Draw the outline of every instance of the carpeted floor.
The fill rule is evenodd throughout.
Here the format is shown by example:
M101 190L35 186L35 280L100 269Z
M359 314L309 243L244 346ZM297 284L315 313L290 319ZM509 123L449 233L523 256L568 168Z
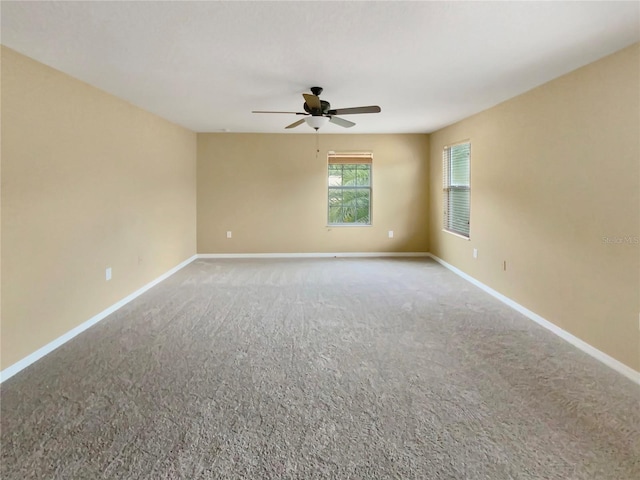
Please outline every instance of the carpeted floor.
M198 260L1 386L1 476L3 480L24 479L560 479L637 480L640 476L640 388L432 261L425 259L305 259L297 260Z

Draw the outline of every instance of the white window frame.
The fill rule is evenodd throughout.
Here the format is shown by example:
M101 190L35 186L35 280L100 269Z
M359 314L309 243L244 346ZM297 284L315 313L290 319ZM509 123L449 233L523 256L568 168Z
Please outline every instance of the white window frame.
M443 147L443 231L456 235L468 240L470 236L471 172L471 144L470 140L465 140ZM454 182L452 168L452 154L455 149L468 145L467 174L467 182ZM467 192L467 199L466 210L464 205L454 204L451 198L453 192Z
M327 226L334 227L367 227L372 225L372 200L373 190L372 186L373 180L373 156L371 152L351 152L343 153L329 152L327 166L327 195L326 199L327 203ZM331 189L352 190L359 189L368 191L369 195L368 216L368 222L335 222L331 221ZM369 165L369 185L341 186L331 185L330 177L331 165L352 165L354 166Z

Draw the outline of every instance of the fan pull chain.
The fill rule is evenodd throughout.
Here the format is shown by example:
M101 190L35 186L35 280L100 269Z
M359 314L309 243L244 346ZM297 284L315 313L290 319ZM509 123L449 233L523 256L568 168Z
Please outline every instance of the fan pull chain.
M316 159L318 159L319 153L319 133L316 129Z

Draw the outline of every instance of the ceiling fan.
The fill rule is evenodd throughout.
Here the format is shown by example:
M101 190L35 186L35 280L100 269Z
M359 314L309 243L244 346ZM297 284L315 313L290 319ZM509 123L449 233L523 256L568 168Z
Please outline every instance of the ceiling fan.
M285 127L285 129L295 128L305 122L317 131L321 127L330 122L343 127L350 128L356 124L335 115L342 115L372 113L380 113L382 109L378 106L366 106L336 109L332 109L329 102L318 98L324 89L320 87L310 87L312 94L302 94L305 101L303 105L304 112L263 111L252 111L252 113L279 113L301 115L306 117Z

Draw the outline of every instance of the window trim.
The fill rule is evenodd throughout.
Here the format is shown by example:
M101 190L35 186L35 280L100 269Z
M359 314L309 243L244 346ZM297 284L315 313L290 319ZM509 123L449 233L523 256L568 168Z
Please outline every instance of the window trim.
M471 232L470 224L471 216L471 139L465 139L443 146L443 152L442 156L443 160L442 166L443 170L442 174L443 182L443 206L442 231L465 240L470 240ZM452 190L465 190L469 192L468 221L468 231L466 235L462 232L447 228L448 212L450 208L448 198L448 193ZM469 178L468 184L463 186L457 185L451 185L451 160L450 153L452 148L461 145L469 144L468 168Z
M339 152L329 151L327 156L326 177L326 195L325 199L326 205L326 228L341 227L371 227L373 224L373 210L372 206L373 200L373 152ZM337 188L329 184L329 170L332 165L369 165L369 186L350 186L345 189L369 189L369 219L368 223L359 223L355 222L347 223L330 223L330 216L329 193L330 188Z

